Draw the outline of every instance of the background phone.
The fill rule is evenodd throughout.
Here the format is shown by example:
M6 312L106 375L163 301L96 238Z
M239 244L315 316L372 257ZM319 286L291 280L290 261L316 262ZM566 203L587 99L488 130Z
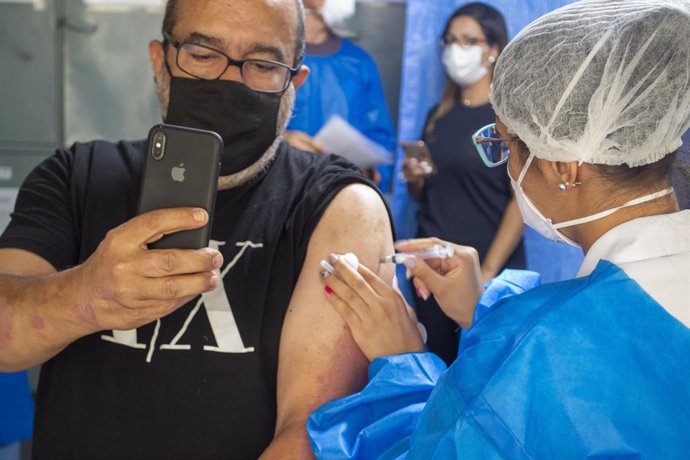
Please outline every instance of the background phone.
M435 172L436 168L431 157L431 153L423 140L409 140L407 141L401 141L400 144L407 158L414 158L421 162L427 162L429 169L426 174L431 174Z
M148 246L153 249L167 248L196 249L208 246L209 236L209 226L213 219L213 210L215 202L223 142L220 136L214 132L177 126L160 124L152 127L149 133L145 167L140 190L138 210L139 214L156 209L188 206L205 208L209 214L209 224L199 229L178 232L169 234Z

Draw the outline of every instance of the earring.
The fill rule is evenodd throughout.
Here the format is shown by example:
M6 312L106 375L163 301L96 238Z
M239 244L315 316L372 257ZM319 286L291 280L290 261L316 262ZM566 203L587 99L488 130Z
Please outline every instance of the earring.
M488 61L488 62L492 64L496 62L496 58L493 56L489 56Z
M564 192L565 191L567 187L574 187L581 184L581 182L578 182L571 184L567 182L565 183L561 183L558 185L558 189L560 192Z

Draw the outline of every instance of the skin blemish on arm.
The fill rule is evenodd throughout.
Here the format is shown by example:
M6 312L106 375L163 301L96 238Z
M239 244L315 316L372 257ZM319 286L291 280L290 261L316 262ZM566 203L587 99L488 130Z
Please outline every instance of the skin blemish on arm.
M43 330L45 326L45 323L42 317L43 316L37 315L39 314L35 314L31 316L31 324L34 329L39 330Z

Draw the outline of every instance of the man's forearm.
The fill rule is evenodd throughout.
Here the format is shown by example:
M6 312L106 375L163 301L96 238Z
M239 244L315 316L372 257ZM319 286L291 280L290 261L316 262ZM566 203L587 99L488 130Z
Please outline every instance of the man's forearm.
M26 369L43 363L59 352L74 340L95 330L86 318L80 318L78 305L72 279L73 273L64 272L54 274L28 277L9 275L0 275L0 372L10 372Z

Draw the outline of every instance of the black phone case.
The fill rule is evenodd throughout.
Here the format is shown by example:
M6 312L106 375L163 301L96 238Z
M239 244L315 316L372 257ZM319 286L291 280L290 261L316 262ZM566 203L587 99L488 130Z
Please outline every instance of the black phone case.
M175 248L180 249L196 249L208 246L210 225L213 220L213 214L223 143L221 137L214 132L177 126L159 124L150 129L147 146L145 168L141 184L138 210L140 214L151 210L175 207L201 207L209 212L209 224L199 229L178 232L169 234L148 246L152 249ZM161 131L166 135L163 158L156 159L153 150L153 137Z

